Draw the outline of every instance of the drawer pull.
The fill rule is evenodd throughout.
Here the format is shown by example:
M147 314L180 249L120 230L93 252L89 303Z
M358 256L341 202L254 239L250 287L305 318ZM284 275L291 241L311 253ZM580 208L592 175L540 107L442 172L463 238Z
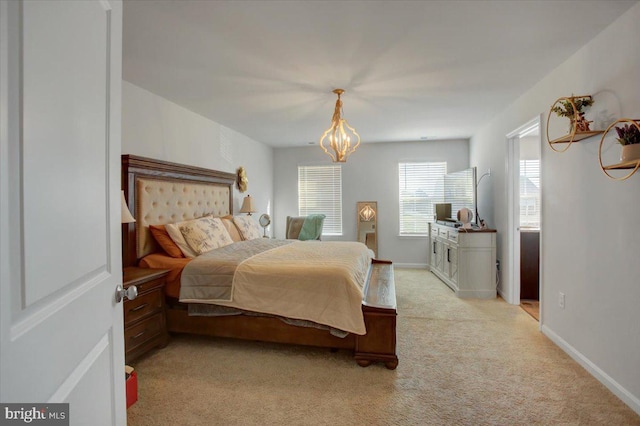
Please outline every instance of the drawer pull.
M447 262L451 263L449 262L451 262L450 259L450 248L447 248Z
M135 312L140 310L143 309L148 306L148 303L144 303L134 308L129 310L129 312Z
M134 340L140 337L146 333L146 330L143 330L143 331L139 333L134 336L131 337L131 340Z
M434 240L433 245L433 252L435 255L436 251L436 243Z

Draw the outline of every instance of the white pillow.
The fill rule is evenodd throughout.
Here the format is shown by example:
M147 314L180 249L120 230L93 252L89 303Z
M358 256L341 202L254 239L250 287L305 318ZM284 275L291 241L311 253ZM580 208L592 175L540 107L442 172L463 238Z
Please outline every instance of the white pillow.
M233 221L233 217L230 215L222 217L221 218L222 222L234 242L237 242L242 241L242 236L241 236L237 227L234 223Z
M181 250L185 257L191 258L195 258L198 254L191 248L178 227L185 224L193 220L186 221L170 224L166 224L165 228L170 237L174 242ZM210 217L209 215L204 217Z
M256 239L261 237L260 229L258 223L249 216L233 216L233 221L237 227L243 239L246 240Z
M178 226L178 227L184 238L193 251L199 255L210 251L214 249L234 243L232 239L225 227L220 218L214 218L210 216L206 216L195 220L189 221Z

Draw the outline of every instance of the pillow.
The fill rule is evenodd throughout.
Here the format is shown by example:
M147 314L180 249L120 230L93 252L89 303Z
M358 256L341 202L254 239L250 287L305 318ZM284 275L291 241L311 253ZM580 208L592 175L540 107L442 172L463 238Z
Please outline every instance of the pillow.
M242 241L242 237L239 232L238 228L236 226L233 221L233 216L229 215L227 216L221 217L222 222L227 230L231 238L234 242Z
M210 251L214 249L234 243L220 218L215 218L208 216L202 218L189 221L178 226L186 241L193 250L199 255Z
M258 223L253 220L250 216L234 216L233 219L234 224L236 225L243 239L243 240L247 240L256 239L261 237L260 229Z
M185 257L180 249L173 240L172 240L167 231L165 225L150 225L149 229L154 238L166 253L170 256L174 258L183 258Z
M179 248L185 257L192 258L196 258L197 254L189 245L185 239L179 228L179 226L191 221L184 221L171 224L166 224L165 228L170 237Z

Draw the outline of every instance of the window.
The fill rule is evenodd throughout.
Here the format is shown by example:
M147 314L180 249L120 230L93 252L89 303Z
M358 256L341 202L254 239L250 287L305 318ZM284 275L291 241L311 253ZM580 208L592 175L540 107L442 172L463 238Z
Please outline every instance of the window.
M476 173L476 167L444 175L444 202L451 203L451 213L453 218L457 218L457 213L463 208L469 208L475 216L475 195Z
M435 212L433 207L433 203L441 203L444 199L444 189L443 180L447 170L447 162L418 162L414 163L399 163L399 199L400 235L428 235L428 222L433 222Z
M324 214L326 217L324 222L322 235L342 235L342 199L341 166L298 166L298 196L299 216L305 216L311 214Z
M540 228L540 160L520 160L520 226L526 228Z

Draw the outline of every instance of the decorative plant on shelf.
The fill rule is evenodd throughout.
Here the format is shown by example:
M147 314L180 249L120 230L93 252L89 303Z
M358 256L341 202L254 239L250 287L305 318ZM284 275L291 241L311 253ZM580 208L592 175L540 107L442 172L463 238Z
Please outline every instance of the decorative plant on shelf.
M627 124L623 126L615 128L618 135L617 141L623 146L636 144L640 144L640 130L638 130L638 127L632 124Z
M587 121L584 117L584 109L593 105L593 100L591 96L579 97L572 97L563 100L558 102L551 110L559 116L569 118L571 123L570 131L572 132L575 124L576 131L581 132L590 131L589 124L593 121Z
M635 161L640 160L640 131L637 122L632 122L615 128L618 136L617 140L622 146L621 162Z

